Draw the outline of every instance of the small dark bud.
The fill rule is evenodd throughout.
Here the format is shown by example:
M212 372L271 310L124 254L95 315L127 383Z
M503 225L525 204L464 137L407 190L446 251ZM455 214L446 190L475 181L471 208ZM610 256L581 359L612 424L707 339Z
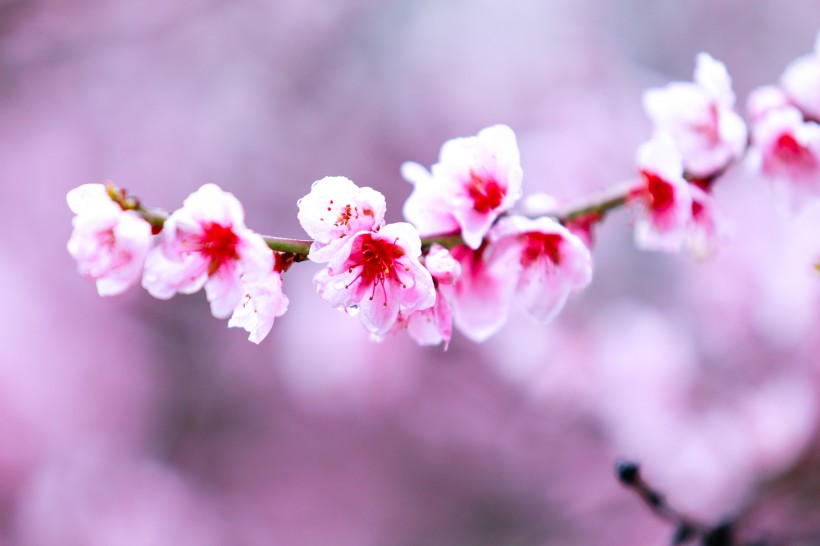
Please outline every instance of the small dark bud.
M637 483L639 479L639 465L630 461L619 461L616 466L616 473L621 483L628 485L633 485Z
M677 527L671 543L674 546L678 546L687 543L696 537L697 533L697 529L691 524L687 522L681 522Z
M731 522L723 522L709 531L703 536L702 545L705 546L733 546L734 543L732 526Z

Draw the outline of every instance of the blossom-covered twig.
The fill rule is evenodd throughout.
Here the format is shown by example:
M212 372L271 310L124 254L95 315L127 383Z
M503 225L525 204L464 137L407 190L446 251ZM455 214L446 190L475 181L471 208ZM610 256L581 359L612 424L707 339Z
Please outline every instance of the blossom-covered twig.
M723 239L722 215L710 191L717 180L747 154L758 158L759 172L788 184L796 196L820 192L820 114L815 100L820 80L820 37L814 53L792 63L783 75L781 86L760 88L750 99L751 126L747 126L735 109L735 97L725 65L706 54L698 55L692 82L675 82L644 93L644 107L654 126L654 135L636 151L637 178L589 198L526 215L515 208L523 195L523 173L515 132L501 124L481 130L477 135L449 140L442 146L438 162L429 169L411 161L401 166L401 175L415 187L402 210L408 221L385 225L386 201L381 193L340 176L322 178L300 202L298 219L310 239L294 239L260 235L245 226L242 206L234 196L209 183L189 196L180 210L170 213L146 207L137 199L114 185L87 184L68 193L69 205L76 215L69 250L79 262L79 271L96 281L101 295L117 294L139 281L153 296L164 298L205 289L214 317L231 317L229 325L247 328L253 341L260 342L289 304L282 290L282 276L294 262L309 260L326 266L313 277L318 294L332 306L359 318L374 340L404 328L419 344L448 344L454 326L470 339L482 342L505 325L513 300L535 318L545 322L557 316L569 297L591 283L593 230L612 209L626 206L633 212L636 244L643 249L671 252L687 249L700 258L712 254Z

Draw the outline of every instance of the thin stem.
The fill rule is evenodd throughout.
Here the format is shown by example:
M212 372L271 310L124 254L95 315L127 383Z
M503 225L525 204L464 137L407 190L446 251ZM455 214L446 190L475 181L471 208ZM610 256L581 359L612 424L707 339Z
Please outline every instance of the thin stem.
M308 240L281 238L269 236L262 236L262 237L270 248L275 251L289 253L296 256L296 261L302 261L306 259L313 241Z
M162 230L162 228L169 215L165 212L158 209L151 211L149 211L140 206L136 210L152 227L153 232L157 233Z
M529 211L525 216L533 218L549 216L564 224L578 220L591 218L595 221L600 221L607 212L620 207L626 204L631 190L635 185L635 181L629 181L620 184L596 195L583 200L579 200L558 210ZM458 232L432 235L422 238L422 246L426 248L435 243L439 244L449 249L463 243L463 240Z
M558 217L562 223L570 222L576 219L588 216L601 216L613 209L623 206L627 200L627 195L619 195L600 202L572 210L563 214Z
M567 223L579 219L590 217L601 219L606 212L624 205L627 200L629 192L629 183L622 184L596 196L572 204L556 212L535 214L529 216L551 216L562 223ZM107 187L109 196L125 210L132 210L140 214L152 227L154 233L159 233L169 216L167 212L157 209L147 210L138 199L128 195L121 189L109 183ZM264 242L274 251L291 254L296 262L306 260L313 241L309 239L297 239L276 237L263 235ZM428 248L433 244L438 244L450 249L464 242L459 232L433 235L421 238L423 248Z
M588 197L570 204L559 210L555 216L563 223L567 223L579 219L586 217L595 217L602 218L607 212L625 205L629 196L630 192L635 186L635 181L627 181L612 187L592 197Z

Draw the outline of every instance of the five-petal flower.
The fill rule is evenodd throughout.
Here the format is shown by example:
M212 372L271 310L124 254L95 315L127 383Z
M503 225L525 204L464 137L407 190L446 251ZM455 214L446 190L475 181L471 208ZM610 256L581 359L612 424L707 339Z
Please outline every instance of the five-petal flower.
M244 223L244 212L240 203L233 195L223 191L217 185L207 184L186 198L182 208L176 211L164 222L161 244L150 252L146 261L142 284L155 298L167 299L178 293L191 294L204 287L213 315L218 318L228 318L243 298L242 280L251 281L267 276L273 267L273 254L261 236L248 229Z
M480 246L483 238L500 214L510 209L520 197L523 173L520 164L520 156L515 136L512 130L504 125L497 125L482 130L475 136L449 140L442 146L439 162L433 165L430 173L418 163L409 162L402 165L402 176L416 186L404 206L405 217L418 228L421 235L431 235L459 230L464 243L474 250Z
M387 333L398 318L399 312L408 313L433 306L435 302L435 291L431 275L419 262L421 251L420 237L409 223L400 222L386 225L378 231L362 231L348 238L345 243L330 260L328 266L317 275L316 284L320 296L332 306L342 309L357 309L361 321L366 329L377 336Z

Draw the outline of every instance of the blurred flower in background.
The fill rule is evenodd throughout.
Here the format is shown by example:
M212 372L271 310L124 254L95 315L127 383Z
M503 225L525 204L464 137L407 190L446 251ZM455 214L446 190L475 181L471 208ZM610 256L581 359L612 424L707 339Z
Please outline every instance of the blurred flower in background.
M562 544L654 545L667 542L672 530L617 484L611 469L620 455L641 461L643 474L679 508L709 523L743 514L738 525L745 534L818 541L820 280L814 267L820 253L820 209L814 202L793 215L779 212L764 178L737 165L714 187L714 197L734 226L735 239L707 261L635 250L628 213L615 213L596 231L595 280L546 326L513 308L508 324L484 345L454 334L447 353L396 335L374 345L358 324L317 299L312 283L317 264L295 264L283 281L291 305L258 347L210 316L203 293L159 302L138 290L102 300L65 250L72 226L64 195L79 184L112 180L149 204L172 210L200 185L214 182L244 203L246 225L259 233L300 238L296 201L324 176L346 176L387 196L387 223L401 221L401 205L413 189L400 176L404 161L435 164L442 141L500 123L516 129L525 190L574 199L633 176L635 151L653 132L640 104L643 91L690 78L696 53L706 51L726 64L740 105L755 87L776 82L790 62L812 51L820 20L814 0L648 2L332 1L187 0L162 2L0 0L0 197L3 202L0 279L5 307L0 354L0 545L433 545Z

